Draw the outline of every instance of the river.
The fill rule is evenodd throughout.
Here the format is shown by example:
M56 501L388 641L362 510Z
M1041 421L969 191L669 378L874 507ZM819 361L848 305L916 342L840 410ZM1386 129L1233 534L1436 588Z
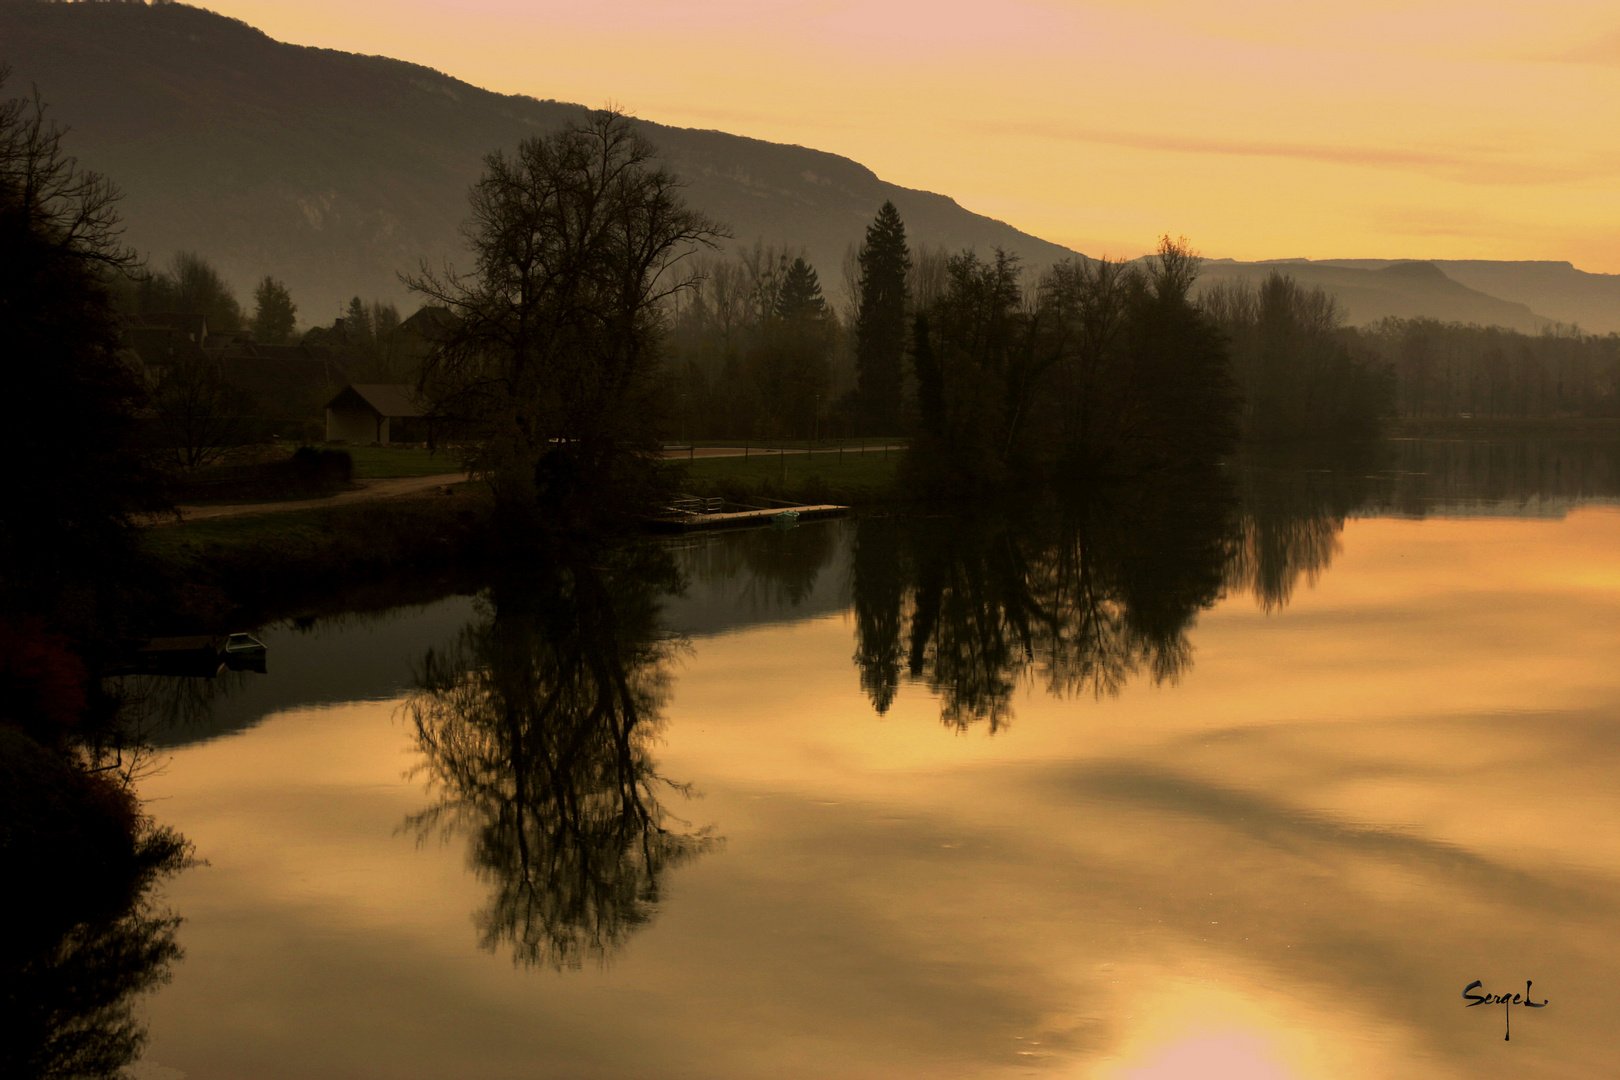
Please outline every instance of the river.
M1094 1078L1595 1077L1620 1071L1607 995L1620 962L1620 513L1613 449L1413 444L1372 465L1252 465L1213 485L992 514L878 516L600 551L584 562L526 567L470 597L264 626L269 671L187 688L156 736L160 767L140 782L147 811L191 840L202 863L167 881L162 901L183 918L172 981L143 1000L145 1080L307 1077L840 1078L1053 1076Z

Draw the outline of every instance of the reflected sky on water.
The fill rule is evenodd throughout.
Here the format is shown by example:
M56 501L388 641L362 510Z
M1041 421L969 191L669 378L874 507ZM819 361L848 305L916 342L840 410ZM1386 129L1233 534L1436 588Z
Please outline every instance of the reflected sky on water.
M486 593L373 617L267 628L271 666L168 733L171 759L142 795L208 862L168 884L187 958L151 1001L147 1077L545 1076L1590 1077L1617 1071L1608 990L1620 951L1620 520L1609 457L1469 453L1424 446L1426 469L1263 467L1169 500L1131 496L1023 515L873 519L693 540L496 582ZM1548 1008L1464 1007L1463 987L1478 978L1489 993L1525 990ZM685 593L669 597L663 557L682 573Z

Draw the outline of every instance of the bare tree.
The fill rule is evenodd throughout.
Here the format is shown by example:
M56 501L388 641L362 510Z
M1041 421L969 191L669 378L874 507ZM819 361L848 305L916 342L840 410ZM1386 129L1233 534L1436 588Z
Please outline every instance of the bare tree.
M597 111L549 136L525 140L514 155L492 152L471 195L472 216L463 229L477 264L471 276L426 268L405 283L455 316L455 328L425 363L421 386L436 411L463 423L479 442L471 464L493 486L498 507L509 529L531 526L544 507L547 521L596 516L613 497L652 480L648 455L657 438L659 357L666 300L694 285L694 271L682 260L725 234L718 224L684 206L675 174L654 164L655 151L621 112Z
M175 464L188 473L217 462L229 448L249 443L257 425L252 416L254 402L251 394L227 381L216 362L200 352L178 358L164 367L151 398L153 417L162 444L170 448Z

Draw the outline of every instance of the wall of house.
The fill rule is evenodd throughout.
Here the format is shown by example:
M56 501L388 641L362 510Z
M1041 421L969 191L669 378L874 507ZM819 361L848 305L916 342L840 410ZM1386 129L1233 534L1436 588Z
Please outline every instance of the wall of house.
M385 418L379 426L377 416L369 410L327 408L326 413L326 441L368 445L374 442L388 443L388 426Z

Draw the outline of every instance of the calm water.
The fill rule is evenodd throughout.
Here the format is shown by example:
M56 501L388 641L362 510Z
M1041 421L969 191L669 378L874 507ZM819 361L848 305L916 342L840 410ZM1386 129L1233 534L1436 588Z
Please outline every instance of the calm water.
M1411 444L1375 469L1252 468L1221 486L1011 516L847 521L617 552L495 583L485 593L377 615L265 627L271 673L189 690L183 718L162 733L167 766L143 783L149 811L190 838L206 863L167 884L186 956L143 1008L152 1036L139 1074L148 1078L415 1077L1594 1077L1620 1073L1616 986L1620 946L1620 529L1613 454ZM1464 1006L1473 980L1489 993L1531 992L1546 1007Z

